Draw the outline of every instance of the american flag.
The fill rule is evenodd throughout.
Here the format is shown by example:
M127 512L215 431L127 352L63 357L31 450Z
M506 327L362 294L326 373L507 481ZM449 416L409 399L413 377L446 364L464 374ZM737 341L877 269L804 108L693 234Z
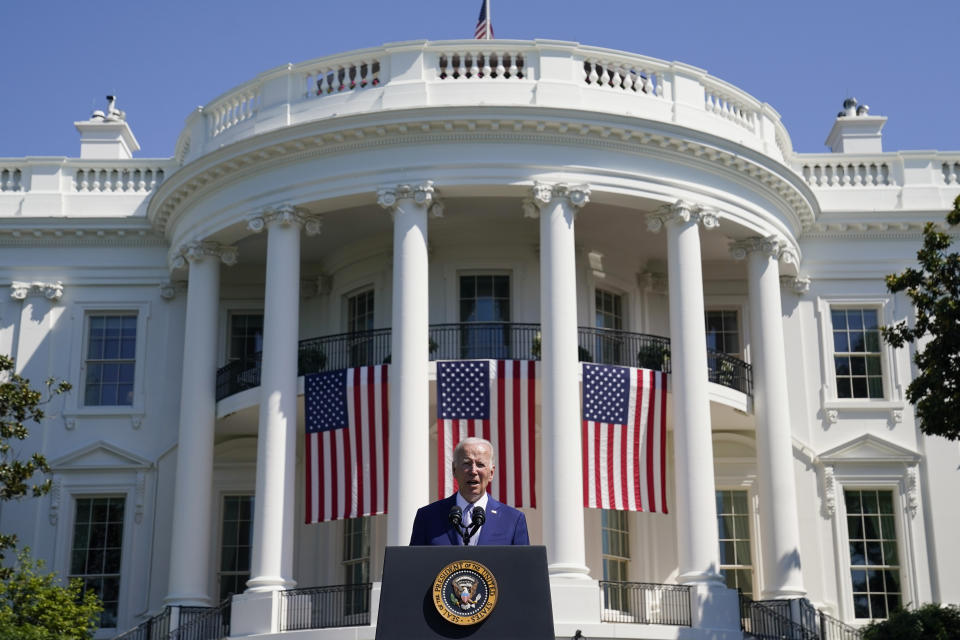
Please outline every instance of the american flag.
M666 400L666 373L649 370L583 363L583 471L584 507L667 513L665 476Z
M306 464L306 524L386 513L387 501L389 411L388 406L388 365L353 368L308 375L305 380Z
M438 497L450 496L456 489L451 469L454 447L465 437L483 437L494 445L496 470L488 490L495 499L519 507L535 507L535 378L535 361L501 360L443 361L437 363L438 449Z
M481 0L481 7L475 32L474 39L491 39L494 37L492 23L488 11L488 4L489 0Z

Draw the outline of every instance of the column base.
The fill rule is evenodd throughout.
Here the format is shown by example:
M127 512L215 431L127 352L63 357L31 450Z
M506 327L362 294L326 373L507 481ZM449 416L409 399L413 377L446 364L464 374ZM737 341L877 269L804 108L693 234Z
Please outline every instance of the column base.
M600 594L599 583L591 578L585 573L572 573L568 571L563 573L552 573L552 566L549 578L554 623L600 624Z
M289 580L279 576L261 576L247 580L245 593L261 593L285 590L295 588L297 583L293 580Z
M779 589L761 592L761 599L765 600L786 599L794 599L805 598L807 594L806 590L801 587L788 587L790 586Z
M213 600L206 594L195 593L197 594L169 594L164 599L164 604L169 606L209 607L213 605Z

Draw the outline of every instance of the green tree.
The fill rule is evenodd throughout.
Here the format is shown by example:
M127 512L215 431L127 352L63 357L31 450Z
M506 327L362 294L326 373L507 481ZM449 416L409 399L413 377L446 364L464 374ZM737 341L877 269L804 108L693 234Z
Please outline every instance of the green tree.
M955 605L943 606L935 604L928 604L916 610L902 610L894 611L887 620L874 622L863 629L862 640L960 640L960 607Z
M923 339L928 339L916 352L914 360L919 372L906 389L907 399L914 405L920 429L925 434L942 436L952 440L960 440L960 254L948 251L953 241L948 233L938 230L934 223L928 222L923 231L923 245L917 254L919 266L908 268L901 273L886 276L886 286L891 293L905 292L914 305L916 318L912 328L906 321L881 329L884 340L896 348ZM952 227L960 223L960 195L947 215L945 220Z
M99 598L93 591L83 592L82 580L74 578L64 587L54 573L43 573L43 562L32 560L27 548L17 554L17 564L0 584L0 638L10 640L88 640L96 630L102 608Z

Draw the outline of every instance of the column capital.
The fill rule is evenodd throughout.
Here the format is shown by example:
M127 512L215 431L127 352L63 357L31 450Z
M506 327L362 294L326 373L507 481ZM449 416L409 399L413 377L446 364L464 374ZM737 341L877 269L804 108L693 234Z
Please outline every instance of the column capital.
M247 229L257 234L275 224L285 227L294 226L304 229L308 236L318 235L322 227L322 215L312 215L306 210L288 203L273 205L267 207L247 218Z
M702 224L705 229L716 229L719 225L719 217L717 211L683 200L679 200L672 204L661 207L659 211L647 215L647 225L650 232L658 233L666 224L686 224L692 222L696 224Z
M585 184L573 185L562 183L553 184L536 181L531 189L531 197L523 201L524 217L537 218L542 207L547 205L556 199L566 200L568 204L576 209L580 209L590 201L590 186Z
M21 282L15 281L11 283L11 298L15 300L22 301L29 297L42 297L52 302L56 302L60 300L63 294L63 282L57 281L52 283L38 282Z
M773 235L765 237L753 237L730 243L730 253L735 260L742 260L752 253L760 253L774 259L790 264L798 264L797 255L784 239L778 236Z
M377 204L392 213L396 211L399 201L407 199L413 200L416 205L427 208L432 216L438 218L443 217L444 207L433 181L427 180L417 184L407 183L388 186L379 188L377 192Z
M237 263L238 251L236 247L223 245L212 241L196 241L182 245L171 261L171 269L183 269L188 265L211 257L220 260L224 265L231 266Z

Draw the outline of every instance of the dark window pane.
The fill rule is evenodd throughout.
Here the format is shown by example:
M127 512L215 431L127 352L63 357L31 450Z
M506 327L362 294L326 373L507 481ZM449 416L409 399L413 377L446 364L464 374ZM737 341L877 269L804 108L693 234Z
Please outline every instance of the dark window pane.
M856 618L870 618L868 599L867 595L863 594L854 594L854 610Z
M851 384L853 397L860 398L868 397L866 378L851 378Z
M491 297L493 294L493 286L492 277L488 276L479 276L477 279L477 297Z
M864 536L864 530L861 516L847 516L848 532L849 539L862 539Z
M895 526L895 521L893 516L881 516L880 520L881 528L881 536L883 539L892 540L896 539ZM884 507L881 503L881 509Z
M865 552L865 543L861 541L851 541L849 545L850 549L850 561L852 565L861 565L865 564L866 553Z
M856 309L847 310L847 316L848 328L852 330L855 329L862 329L863 325L862 310Z
M870 539L876 539L880 538L880 528L878 519L874 517L868 517L863 519L863 537Z
M896 541L892 542L882 542L884 558L884 564L891 565L898 565L898 554Z
M835 331L833 335L834 339L834 352L841 353L850 351L846 332L839 332Z
M867 565L883 565L883 560L880 541L866 541Z
M850 357L851 372L853 375L862 376L866 375L866 362L865 358L861 357Z
M831 311L831 321L832 325L835 330L839 329L843 329L847 327L846 320L846 315L844 310L835 310L837 309Z
M849 490L844 492L846 510L848 514L858 514L862 513L861 496L859 491L853 490Z
M851 571L852 589L855 592L859 592L866 591L867 585L867 571L855 569Z
M886 597L882 594L870 594L870 600L871 618L886 618L888 614L886 607Z

